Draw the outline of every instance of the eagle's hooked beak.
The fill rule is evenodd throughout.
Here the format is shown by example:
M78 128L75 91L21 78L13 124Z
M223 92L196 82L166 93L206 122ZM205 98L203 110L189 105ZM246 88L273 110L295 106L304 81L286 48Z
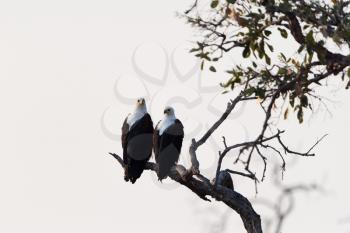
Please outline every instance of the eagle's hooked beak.
M144 105L145 104L145 100L143 99L139 99L138 102L139 105Z

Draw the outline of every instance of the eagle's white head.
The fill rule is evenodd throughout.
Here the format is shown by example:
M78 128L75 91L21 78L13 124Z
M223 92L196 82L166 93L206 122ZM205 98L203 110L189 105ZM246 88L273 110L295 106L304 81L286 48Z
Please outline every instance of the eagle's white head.
M143 98L138 98L136 104L137 106L141 106L145 105L145 99Z
M175 117L175 112L174 108L173 108L169 106L168 106L166 107L165 107L164 111L164 115L167 116L171 117Z
M161 121L159 125L158 124L157 129L159 129L159 135L162 135L165 130L174 123L176 119L175 114L175 112L173 108L168 106L164 108L164 117Z
M144 98L138 98L136 102L136 106L134 112L128 116L127 121L130 127L136 122L144 116L147 112L146 103Z
M161 121L157 127L157 128L159 131L159 135L162 135L165 130L171 125L175 122L176 119L175 114L175 110L171 107L168 106L164 108L164 117Z
M146 103L144 98L138 98L136 103L136 107L135 112L140 112L145 113L147 112Z

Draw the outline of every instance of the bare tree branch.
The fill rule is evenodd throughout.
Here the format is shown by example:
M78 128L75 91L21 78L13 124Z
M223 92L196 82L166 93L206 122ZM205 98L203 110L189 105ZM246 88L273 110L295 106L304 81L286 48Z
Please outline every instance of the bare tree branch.
M210 181L203 176L201 176L201 180L199 180L194 177L190 176L184 177L182 172L184 172L187 170L181 165L176 165L171 171L170 175L169 175L171 179L187 187L198 196L202 199L206 201L211 201L206 197L209 196L215 199L223 202L238 213L241 217L245 227L248 233L262 233L261 222L260 216L256 213L248 199L239 193L231 189L218 185L215 187L211 185ZM146 170L157 171L157 164L149 162L146 165ZM121 158L117 154L109 153L117 160L119 164L123 167L125 166Z

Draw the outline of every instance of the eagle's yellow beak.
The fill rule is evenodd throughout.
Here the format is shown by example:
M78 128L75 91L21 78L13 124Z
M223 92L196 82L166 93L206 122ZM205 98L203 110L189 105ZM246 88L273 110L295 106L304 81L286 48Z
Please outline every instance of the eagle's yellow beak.
M144 105L145 104L145 100L144 99L140 99L137 101L139 105Z

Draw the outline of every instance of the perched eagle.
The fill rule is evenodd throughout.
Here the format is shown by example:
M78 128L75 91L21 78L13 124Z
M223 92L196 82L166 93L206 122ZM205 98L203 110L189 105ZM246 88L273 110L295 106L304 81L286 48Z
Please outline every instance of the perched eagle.
M145 101L142 97L137 102L135 111L131 114L128 115L123 124L122 129L122 138L123 156L123 160L125 165L125 182L130 180L133 184L140 177L144 169L145 165L151 156L152 152L152 146L153 124L152 120L150 116L147 112Z
M169 174L171 169L178 161L181 150L183 140L184 136L184 132L182 123L175 117L174 109L171 107L166 107L164 111L164 117L157 125L154 133L153 140L154 151L156 163L158 164L158 179L161 180L165 179Z

